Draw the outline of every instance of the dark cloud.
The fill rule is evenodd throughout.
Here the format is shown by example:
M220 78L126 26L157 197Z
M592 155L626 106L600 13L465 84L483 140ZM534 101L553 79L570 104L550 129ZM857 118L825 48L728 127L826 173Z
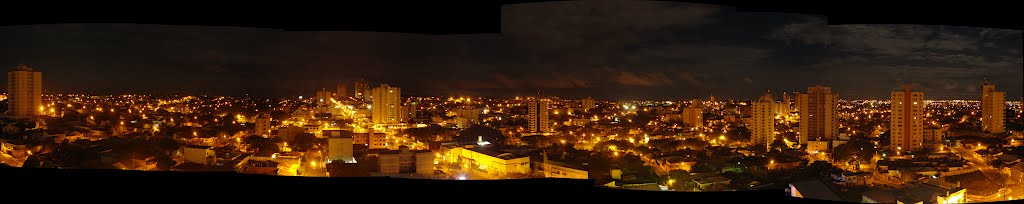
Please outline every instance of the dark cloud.
M368 32L290 32L251 28L109 24L73 24L0 27L0 66L7 68L23 62L44 71L46 91L99 93L165 90L226 94L254 93L269 96L286 96L303 94L344 81L360 79L397 86L410 95L438 95L465 94L497 96L544 93L572 97L592 97L606 99L670 99L706 97L710 91L718 97L748 99L760 96L764 90L804 90L807 86L828 85L849 98L887 98L888 91L904 83L915 83L930 91L929 96L966 97L978 90L972 88L985 77L1008 93L1008 99L1022 93L1022 33L1016 30L920 25L827 25L825 19L798 15L736 12L720 6L650 1L569 1L509 5L502 8L502 34L432 35Z

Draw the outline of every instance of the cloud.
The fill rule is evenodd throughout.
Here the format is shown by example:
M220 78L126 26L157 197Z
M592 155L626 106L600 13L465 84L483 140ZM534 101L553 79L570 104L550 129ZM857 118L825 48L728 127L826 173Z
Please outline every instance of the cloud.
M748 84L753 84L754 82L752 78L750 77L745 77L744 76L743 81Z
M638 73L623 71L624 72L619 72L615 80L619 83L623 85L634 86L643 86L648 87L663 86L672 85L673 81L667 77L664 73Z

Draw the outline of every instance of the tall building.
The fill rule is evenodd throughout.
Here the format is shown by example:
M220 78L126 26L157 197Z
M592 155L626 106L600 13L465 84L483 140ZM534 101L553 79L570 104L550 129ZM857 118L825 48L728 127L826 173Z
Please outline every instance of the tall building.
M269 137L271 132L271 117L267 114L264 113L257 116L254 122L255 123L254 134L260 135L265 137Z
M528 102L528 128L527 128L530 133L543 133L552 132L551 126L549 120L549 104L550 102L546 99L538 99Z
M776 103L770 94L766 94L759 99L753 102L752 121L750 131L751 129L753 143L755 147L759 145L767 150L775 139L774 116L773 110L776 106Z
M367 82L359 80L361 81L358 81L354 82L353 91L353 95L354 97L359 99L363 99L367 97L366 94L368 91L369 87Z
M905 151L920 149L923 145L923 113L925 105L923 99L924 92L911 92L910 87L906 84L903 91L897 91L891 92L891 104L890 131L892 148Z
M982 116L981 120L982 124L982 130L986 132L995 133L1001 133L1005 131L1004 125L1005 105L1005 92L997 92L994 85L991 85L986 82L984 83L982 93Z
M371 107L372 113L372 122L376 124L395 124L400 122L399 109L401 106L400 88L396 87L391 87L387 84L382 84L381 86L372 90L372 95L373 99Z
M345 98L349 97L346 84L342 83L338 83L337 85L335 97L338 99Z
M317 90L315 99L317 104L322 105L330 103L330 99L332 98L333 93L324 89L322 89L318 91Z
M25 65L19 65L8 72L8 89L9 93L8 106L8 114L16 118L26 118L43 114L42 91L42 73L31 68Z
M703 113L701 108L695 107L687 107L683 109L683 120L684 124L689 126L691 127L702 128L703 126Z
M584 111L588 111L592 109L596 108L596 102L594 99L587 97L589 98L583 99L581 101L581 107Z
M813 139L818 141L825 140L832 140L838 133L837 109L838 107L838 94L833 92L830 87L816 86L807 88L807 93L799 94L798 105L800 120L798 139L800 144L807 144L808 140Z
M406 123L404 122L409 122L413 119L417 117L417 103L415 102L411 102L403 106L399 109L400 121L401 122Z

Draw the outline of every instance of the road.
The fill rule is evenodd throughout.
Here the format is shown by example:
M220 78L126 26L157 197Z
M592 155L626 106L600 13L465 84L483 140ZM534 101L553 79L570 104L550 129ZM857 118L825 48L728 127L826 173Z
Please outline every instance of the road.
M305 159L301 165L301 168L303 168L303 176L312 177L327 177L326 161L323 156L322 151L315 149L309 149L305 154Z
M0 153L0 162L1 162L9 166L15 167L19 167L23 166L23 164L24 160L20 160L9 155L5 153Z
M986 180L999 186L1000 188L997 193L987 196L967 195L966 197L970 199L974 202L989 202L1004 201L1014 199L1019 199L1024 198L1024 186L1018 185L1020 184L1008 186L1000 179L995 178L1000 178L998 169L993 167L983 158L973 150L965 148L962 145L957 147L951 148L952 152L956 153L966 160L975 164L978 168L980 172Z

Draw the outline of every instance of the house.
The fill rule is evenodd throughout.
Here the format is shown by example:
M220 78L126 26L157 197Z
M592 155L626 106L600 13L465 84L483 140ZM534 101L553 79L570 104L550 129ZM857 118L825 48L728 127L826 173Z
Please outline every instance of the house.
M13 157L21 157L31 155L31 151L26 144L25 140L19 139L13 140L0 140L0 152L10 155Z
M726 185L730 184L731 180L727 178L720 176L713 176L711 177L706 177L693 179L697 186L697 187L703 191L712 191L715 186L720 189L725 186L716 186L719 185Z

